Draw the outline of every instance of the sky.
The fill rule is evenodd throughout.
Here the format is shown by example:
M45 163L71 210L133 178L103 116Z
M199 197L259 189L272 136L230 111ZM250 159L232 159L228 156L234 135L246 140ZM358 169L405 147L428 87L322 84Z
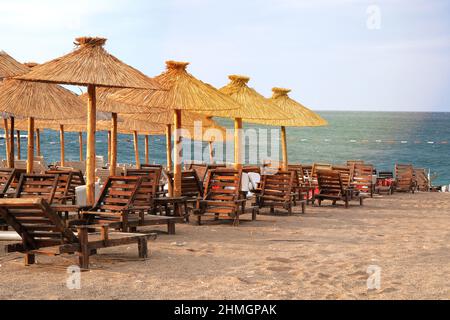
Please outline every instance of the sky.
M228 81L227 76L231 74L248 75L251 79L249 85L265 96L270 96L272 86L292 88L291 97L313 110L438 111L450 111L450 2L445 0L249 0L208 1L204 0L168 0L164 1L118 0L75 1L45 0L0 0L0 48L22 62L45 62L74 50L74 38L78 36L100 36L108 38L106 50L150 76L154 76L164 71L164 62L171 59L191 62L188 71L198 78L217 87L224 86Z

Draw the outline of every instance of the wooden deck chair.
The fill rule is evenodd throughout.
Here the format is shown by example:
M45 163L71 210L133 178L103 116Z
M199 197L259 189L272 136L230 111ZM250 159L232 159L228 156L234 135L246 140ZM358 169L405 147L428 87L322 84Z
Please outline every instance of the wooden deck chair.
M59 203L70 204L76 204L76 196L75 191L76 187L80 186L85 185L85 181L81 171L77 170L63 170L57 169L55 170L47 170L46 174L58 175L58 184L56 192L55 197L56 198L60 199Z
M136 192L136 197L133 205L135 208L139 207L143 209L148 212L153 210L154 206L154 198L159 197L159 184L162 172L162 167L156 167L151 168L131 169L125 169L125 176L133 176L144 177L147 179L143 179L139 187Z
M89 269L89 259L91 255L96 254L98 249L134 243L138 243L139 258L147 258L148 254L147 247L147 241L151 238L156 238L156 234L126 234L114 232L110 232L107 225L97 226L77 226L77 234L66 226L55 211L53 210L45 199L35 198L30 199L0 199L0 217L4 219L22 238L22 242L5 246L6 252L20 252L25 254L25 265L30 265L35 263L35 255L39 254L52 255L56 256L64 254L77 254L79 257L79 266L84 269ZM102 232L94 234L88 234L88 229L98 229Z
M203 200L199 201L197 208L192 211L197 217L198 224L201 225L202 216L213 216L215 220L222 218L233 219L233 225L239 225L241 215L247 212L245 208L246 199L241 199L241 185L242 169L237 169L219 168L208 171L206 182L206 187L204 194ZM252 206L250 210L252 214L252 220L256 220L257 208Z
M422 168L414 168L414 172L416 184L416 187L418 191L427 192L430 190L430 184L426 170Z
M65 161L65 166L73 168L73 169L81 171L82 175L86 174L85 173L86 165L85 161ZM60 162L56 162L56 166L60 168L61 164Z
M318 169L317 172L319 192L315 197L320 207L323 200L331 200L334 206L337 201L343 201L345 204L345 208L348 208L351 199L351 195L349 191L345 188L339 171L336 171L328 169ZM360 205L363 205L363 197L360 195L354 196L360 199Z
M414 193L415 186L414 181L414 173L413 166L410 164L396 164L395 167L395 180L396 178L395 187L395 191L406 192L410 192Z
M142 183L146 183L147 176L117 176L113 177L109 177L103 187L99 197L95 204L91 209L79 212L88 224L108 224L112 228L120 229L125 232L134 231L138 228L136 227L160 224L167 224L169 234L175 234L175 223L180 221L172 217L165 217L146 215L144 214L148 207L143 207L144 204L148 204L147 200L139 199L135 202L138 191Z
M314 183L317 187L317 171L320 170L331 170L332 166L331 164L319 163L313 163L311 171L311 176L312 180L311 181L314 186Z
M182 170L181 189L181 196L192 198L196 200L203 198L203 185L198 176L196 170ZM169 182L173 187L173 178L174 180L173 172L168 172L167 174L169 178Z
M288 165L288 171L294 171L296 172L296 176L295 176L298 180L298 184L301 190L301 193L305 195L306 203L307 204L309 204L309 201L313 199L314 197L315 188L311 185L309 181L305 175L305 170L308 170L308 168L305 169L302 164L292 164Z
M374 193L375 185L373 181L373 166L366 164L353 164L353 179L352 184L353 188L361 193L369 196L372 198Z
M141 168L139 169L160 169L162 172L163 168L163 165L157 164L141 164Z
M295 202L295 196L298 194L294 187L296 185L295 181L296 177L296 171L279 171L275 174L271 175L265 175L262 177L261 190L261 194L257 196L259 197L259 208L270 207L270 212L274 213L275 207L280 207L288 211L288 214L292 214L292 208ZM305 206L306 202L304 200L300 200L302 207L302 213L305 213Z

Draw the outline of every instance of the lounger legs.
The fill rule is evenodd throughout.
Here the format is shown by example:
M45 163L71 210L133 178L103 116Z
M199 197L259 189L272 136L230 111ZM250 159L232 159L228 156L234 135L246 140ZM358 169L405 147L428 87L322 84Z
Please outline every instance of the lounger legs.
M304 200L301 204L302 208L302 214L305 214L306 208L306 203Z
M25 254L24 261L26 266L30 266L29 265L35 264L35 255L33 254Z
M147 240L145 237L142 237L138 239L138 246L139 258L143 258L144 259L148 257L148 253Z
M171 235L175 234L175 223L173 221L169 221L167 222L168 228L168 234L172 234Z

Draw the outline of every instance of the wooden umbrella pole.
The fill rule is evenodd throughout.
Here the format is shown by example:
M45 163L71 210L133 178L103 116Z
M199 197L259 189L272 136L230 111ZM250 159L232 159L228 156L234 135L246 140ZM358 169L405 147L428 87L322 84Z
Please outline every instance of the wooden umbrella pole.
M181 165L182 161L182 138L180 134L181 128L181 110L175 110L174 115L174 123L175 127L174 138L175 147L174 154L174 184L173 189L174 187L173 193L174 197L181 197L181 181L182 169Z
M79 132L79 161L83 161L83 133L81 132Z
M11 164L11 168L14 168L15 148L14 129L15 123L15 119L14 117L10 117L10 129L9 140L10 138L9 144L10 148L9 149L9 161ZM5 135L5 139L7 138Z
M168 171L172 173L173 168L172 163L172 136L171 138L172 132L172 125L167 123L166 128L166 156L167 162L166 166ZM169 196L173 197L173 185L170 181L168 184L168 190Z
M242 142L242 118L235 118L234 123L234 146L235 164L235 168L238 169L242 168L242 156L241 152L242 150L241 146Z
M213 142L211 141L208 142L209 146L210 162L212 164L214 164L214 151Z
M145 141L145 163L148 164L149 164L149 135L145 135L144 139Z
M285 171L289 170L288 169L288 162L287 143L286 132L286 128L287 127L283 126L281 128L281 134L282 152L282 169Z
M140 164L139 150L138 143L138 136L137 131L133 131L133 135L134 145L135 156L136 168L139 169L141 165Z
M167 165L167 169L170 173L173 169L172 160L172 136L171 138L172 132L172 125L170 124L169 123L166 127L166 153Z
M21 160L21 147L20 134L20 130L16 130L17 140L17 159L20 160ZM34 121L33 122L34 124Z
M38 128L36 128L36 152L37 156L41 156L40 139L40 129Z
M115 177L116 173L117 161L117 113L112 113L112 117L111 138L111 150L110 171L110 175Z
M60 164L63 168L65 165L65 147L64 130L64 125L60 125Z
M5 117L3 120L4 124L5 139L6 153L6 157L7 163L9 168L13 168L10 157L10 142L8 125L8 121Z
M28 121L28 137L27 158L27 174L31 174L33 173L34 155L34 118L29 116Z
M87 119L87 139L86 162L86 185L87 205L93 205L95 200L95 170L96 160L95 143L96 121L96 90L95 85L88 85L88 96Z
M106 151L108 151L107 160L110 165L111 159L111 131L110 129L107 133L107 146L108 150Z

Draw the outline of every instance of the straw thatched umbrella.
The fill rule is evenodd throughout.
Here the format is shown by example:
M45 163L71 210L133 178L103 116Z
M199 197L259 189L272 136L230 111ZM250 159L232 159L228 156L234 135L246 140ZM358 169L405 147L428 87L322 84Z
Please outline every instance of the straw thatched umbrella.
M241 114L236 117L234 121L235 133L235 167L241 167L243 162L241 151L242 137L242 121L247 122L258 123L289 119L293 116L283 110L282 110L275 104L267 99L252 88L248 87L247 83L249 82L250 78L246 76L236 75L231 75L227 78L231 79L230 83L220 89L221 92L229 96L243 106Z
M4 51L0 51L0 81L6 78L11 77L29 72L30 69L25 65L20 63L13 58ZM14 123L15 121L14 116L8 115L3 115L4 123L5 134L6 156L8 167L13 168L14 166ZM8 117L10 120L10 133L8 127Z
M76 43L77 49L70 53L64 56L43 64L34 68L31 72L19 78L24 80L88 86L87 119L87 146L86 179L87 202L92 205L94 203L95 163L95 142L96 120L96 87L136 88L157 89L163 89L158 82L146 76L142 73L109 54L103 47L106 41L104 38L86 37L76 38Z
M34 146L34 119L63 119L72 118L82 114L83 110L83 105L76 95L70 91L58 85L42 83L38 83L9 79L4 81L0 88L0 111L7 112L17 116L28 118L28 132L27 173L33 172Z
M227 116L234 109L238 109L241 107L227 96L220 93L213 87L195 78L186 71L187 62L166 61L166 71L154 78L167 88L167 91L131 90L120 90L111 96L111 99L124 103L151 108L163 108L173 111L174 115L173 125L175 126L175 132L174 139L175 143L174 162L174 196L181 196L181 153L182 149L180 131L182 127L182 117L181 113L183 110L197 112L208 115L215 116ZM169 126L168 132L171 131Z
M261 124L273 125L277 125L281 126L282 157L282 166L285 171L288 167L288 160L286 132L286 126L303 127L309 127L324 126L328 124L328 122L317 114L291 98L287 94L292 90L288 89L274 87L272 90L273 94L271 100L276 104L284 111L292 115L292 119L286 120L274 120L267 122L262 121Z

